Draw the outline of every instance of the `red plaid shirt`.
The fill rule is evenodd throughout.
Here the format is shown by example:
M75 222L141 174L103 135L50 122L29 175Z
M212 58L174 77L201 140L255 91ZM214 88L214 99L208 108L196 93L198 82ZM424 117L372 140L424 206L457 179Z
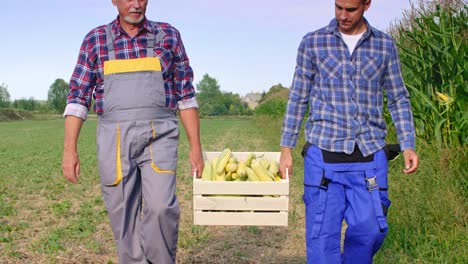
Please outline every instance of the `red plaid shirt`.
M164 31L166 35L163 40L155 44L154 55L160 58L166 94L166 107L173 108L180 107L182 102L187 100L195 102L196 108L195 91L192 83L193 79L193 72L184 48L179 32L169 24L144 20L142 27L136 36L132 38L121 28L118 17L111 24L116 37L114 42L114 46L116 59L129 59L147 57L146 51L148 35L148 31L155 35L160 31ZM76 110L76 104L82 105L89 109L91 102L91 95L95 99L94 110L97 113L102 113L104 100L103 95L103 69L104 61L108 60L108 53L106 43L105 25L92 29L85 37L80 49L78 60L70 81L70 87L65 114L71 109L68 107L74 105Z

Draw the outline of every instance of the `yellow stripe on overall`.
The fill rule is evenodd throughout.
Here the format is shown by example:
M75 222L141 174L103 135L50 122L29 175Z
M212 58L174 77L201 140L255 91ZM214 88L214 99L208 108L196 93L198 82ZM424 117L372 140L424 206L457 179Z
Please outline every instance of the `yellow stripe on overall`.
M161 66L159 58L155 57L149 57L145 58L130 59L120 60L109 60L104 62L104 75L133 72L152 71L161 71Z
M119 184L121 181L123 177L122 172L121 153L121 138L120 123L117 127L116 136L116 178L114 182L111 186L115 186Z

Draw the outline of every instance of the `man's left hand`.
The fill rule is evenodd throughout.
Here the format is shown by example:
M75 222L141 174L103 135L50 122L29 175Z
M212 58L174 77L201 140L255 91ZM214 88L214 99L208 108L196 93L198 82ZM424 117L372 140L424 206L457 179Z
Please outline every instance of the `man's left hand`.
M405 165L405 169L402 171L406 174L409 174L414 172L417 170L419 163L419 158L415 151L412 149L405 149L403 152L404 159Z

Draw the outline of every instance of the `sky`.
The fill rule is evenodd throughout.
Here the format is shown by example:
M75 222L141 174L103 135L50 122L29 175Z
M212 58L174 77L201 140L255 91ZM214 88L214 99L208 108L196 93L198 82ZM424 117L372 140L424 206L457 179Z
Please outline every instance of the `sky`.
M328 24L334 16L334 0L237 0L233 1L219 0L149 0L146 16L151 20L168 22L179 30L195 75L194 86L207 74L216 79L222 91L245 95L246 93L268 91L271 86L278 84L289 87L292 81L298 46L303 36ZM110 22L117 17L117 10L110 0L26 0L24 1L4 1L1 6L0 26L2 24L2 39L0 43L0 84L7 85L11 100L33 98L39 100L46 100L48 91L53 82L59 78L69 81L77 60L79 49L84 37L91 29ZM385 31L390 25L403 17L403 12L410 8L410 0L374 0L365 16L371 24L378 29Z

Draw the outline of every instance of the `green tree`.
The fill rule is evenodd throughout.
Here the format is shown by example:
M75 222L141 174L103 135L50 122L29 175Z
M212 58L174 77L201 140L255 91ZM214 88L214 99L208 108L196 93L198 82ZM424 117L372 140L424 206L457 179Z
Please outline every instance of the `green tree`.
M199 111L201 116L210 116L231 115L252 114L242 102L241 97L237 94L230 92L223 92L220 90L220 86L215 78L210 77L208 74L205 74L202 79L197 85L197 100L199 104Z
M288 99L288 95L289 89L288 89L280 84L278 84L271 87L268 92L262 94L262 98L259 103L259 106L255 110L255 114L260 115L268 115L276 117L282 117L285 112Z
M207 74L204 74L202 79L197 85L197 90L199 90L199 92L198 97L202 97L211 98L220 96L222 94L220 88L220 87L216 79L211 77Z
M216 79L211 77L207 74L204 74L202 79L197 85L197 90L199 91L197 95L197 99L200 107L199 111L202 116L209 116L222 115L227 113L227 108L223 105L222 100L222 93L219 85Z
M10 95L8 91L8 87L6 84L2 83L0 86L0 108L5 108L9 107L10 103Z
M263 92L260 102L261 103L265 102L274 98L285 99L287 102L289 89L283 86L281 85L283 84L276 84L271 87L267 93Z
M225 92L227 93L222 93L222 102L228 111L229 116L230 115L238 115L242 112L243 106L240 96L231 92Z
M50 86L50 88L48 92L48 102L51 108L56 111L59 112L63 112L65 108L66 104L69 87L67 82L66 82L62 79L56 79L54 83Z

